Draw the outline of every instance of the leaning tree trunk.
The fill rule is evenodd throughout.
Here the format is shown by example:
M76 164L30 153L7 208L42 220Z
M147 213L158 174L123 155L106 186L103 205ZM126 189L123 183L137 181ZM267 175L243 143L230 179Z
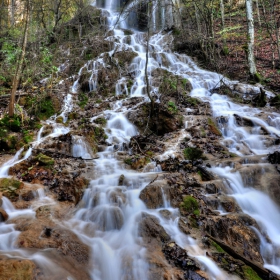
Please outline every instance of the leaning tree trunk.
M254 78L256 78L257 71L256 69L254 53L254 24L253 15L252 4L252 0L246 0L246 9L247 23L248 43L247 48L248 53L247 58L248 56L248 63L250 75Z
M22 46L21 54L17 64L16 71L13 79L11 95L9 105L9 116L13 118L14 112L15 94L17 89L21 74L24 60L26 49L28 33L29 24L30 16L30 2L31 1L27 0L26 5L26 14L24 30Z

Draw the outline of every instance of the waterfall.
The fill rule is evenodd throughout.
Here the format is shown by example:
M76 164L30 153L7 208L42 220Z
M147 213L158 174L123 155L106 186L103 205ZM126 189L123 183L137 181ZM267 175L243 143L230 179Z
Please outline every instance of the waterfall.
M151 91L158 103L162 94L153 78L153 71L160 69L189 81L193 88L191 95L210 103L214 116L218 119L219 127L223 135L223 144L232 152L244 159L252 155L263 156L278 148L276 144L267 145L268 138L277 139L280 135L280 114L270 113L266 121L259 118L260 110L246 105L236 105L228 97L215 94L210 94L210 90L217 86L222 78L220 74L200 69L191 58L183 54L173 53L170 47L173 40L170 30L180 25L180 0L155 0L149 8L146 1L138 0L131 1L96 0L96 6L102 9L107 18L109 32L106 38L112 46L112 50L100 54L96 59L90 60L82 66L72 87L72 92L66 95L60 116L63 120L63 124L57 124L55 120L57 116L52 117L44 123L52 127L50 134L43 136L45 125L40 130L36 139L21 160L20 156L23 150L18 151L14 158L0 168L0 177L8 177L8 168L30 157L33 148L50 138L57 137L71 131L67 123L69 114L74 108L73 96L79 91L79 83L81 75L86 72L89 76L89 89L95 94L98 90L98 73L107 66L105 57L113 58L118 51L127 51L136 54L127 67L127 75L118 77L115 88L115 97L126 94L126 99L115 101L114 105L94 114L89 118L91 122L102 116L105 120L104 129L107 136L99 152L95 156L82 135L72 135L72 157L86 160L86 173L90 186L83 192L83 197L68 220L61 223L63 227L76 234L79 238L90 250L88 273L93 280L151 280L149 273L154 265L149 258L149 246L140 235L141 223L145 216L152 216L175 244L187 252L190 257L197 262L208 279L214 280L235 279L218 266L209 256L208 251L194 238L180 230L179 224L180 214L178 209L173 207L164 188L160 187L160 193L163 204L155 209L149 209L140 198L140 193L163 172L154 159L139 172L128 168L123 160L124 152L130 153L129 144L131 138L139 133L137 129L125 116L134 108L125 104L131 97L147 101L145 73L146 56L148 53L148 74ZM237 170L228 167L214 166L210 170L226 182L227 194L236 200L243 212L254 218L260 228L254 228L261 241L261 253L266 267L278 274L280 264L279 249L280 230L279 226L280 214L279 208L268 195L245 184ZM16 231L14 225L0 223L1 252L15 257L31 259L44 268L48 276L61 275L67 279L73 279L70 271L61 270L57 259L52 260L52 255L46 250L32 250L16 249L16 241L20 233ZM43 188L37 191L38 198L30 209L16 210L8 199L4 198L2 207L11 218L24 217L35 218L35 211L41 206L47 206L55 203L53 199L47 198ZM163 153L158 156L157 160L162 161L176 157L182 149L181 144L188 135L185 128L177 132L177 138L168 142ZM252 127L246 129L236 123L236 114L251 121ZM148 24L152 30L148 48L146 35L143 31L147 30ZM193 121L187 118L191 108L185 108L186 129ZM161 215L161 211L169 211L172 218L166 219ZM267 129L265 137L261 133L261 128ZM139 11L143 12L142 17L136 17ZM169 265L165 258L161 264ZM128 35L123 29L131 29ZM70 133L78 133L77 128ZM54 225L57 218L52 218ZM123 15L118 13L123 9ZM225 79L226 83L232 83Z

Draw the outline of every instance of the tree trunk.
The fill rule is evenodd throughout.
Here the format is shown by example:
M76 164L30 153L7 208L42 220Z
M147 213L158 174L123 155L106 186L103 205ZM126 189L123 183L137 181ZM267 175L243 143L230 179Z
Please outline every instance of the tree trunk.
M248 43L247 48L248 46L248 56L247 54L248 59L248 63L250 75L254 78L256 77L257 72L255 63L254 50L254 24L253 15L252 4L252 0L246 0L246 9L247 23Z
M149 6L148 15L149 13L148 22L147 39L146 54L145 71L145 78L146 88L147 94L150 100L151 104L151 115L153 114L154 108L154 101L151 95L150 90L148 74L148 70L149 52L149 48L150 30L150 19L151 13L150 8Z
M220 6L221 16L222 28L223 30L225 26L225 22L224 9L224 1L222 0L220 0Z
M14 109L15 97L16 92L20 78L22 70L24 60L26 49L28 34L29 23L30 17L30 0L27 0L26 3L26 14L24 30L23 37L22 48L20 57L18 61L15 74L13 79L11 95L9 105L9 116L12 117L13 117L14 113Z

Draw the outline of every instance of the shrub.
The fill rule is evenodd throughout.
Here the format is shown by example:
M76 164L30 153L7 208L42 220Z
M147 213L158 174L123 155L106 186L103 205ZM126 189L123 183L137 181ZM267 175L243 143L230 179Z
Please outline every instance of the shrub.
M203 153L199 148L193 147L189 147L185 148L183 152L184 154L185 159L193 161L199 159L201 159L203 157Z

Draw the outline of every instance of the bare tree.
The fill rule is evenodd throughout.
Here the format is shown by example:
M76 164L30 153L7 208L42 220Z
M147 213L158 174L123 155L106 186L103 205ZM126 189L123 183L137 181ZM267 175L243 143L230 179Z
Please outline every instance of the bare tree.
M27 40L28 36L29 23L30 19L30 15L31 5L30 0L26 0L26 10L25 21L23 37L21 52L20 57L18 61L15 74L13 79L11 95L9 105L9 116L13 118L14 113L14 109L15 97L16 92L19 82L22 72L23 65L26 51Z
M257 72L255 61L254 52L254 21L253 17L252 0L246 0L246 7L247 25L248 41L247 50L248 56L247 54L248 59L248 63L250 75L254 78L256 78Z

